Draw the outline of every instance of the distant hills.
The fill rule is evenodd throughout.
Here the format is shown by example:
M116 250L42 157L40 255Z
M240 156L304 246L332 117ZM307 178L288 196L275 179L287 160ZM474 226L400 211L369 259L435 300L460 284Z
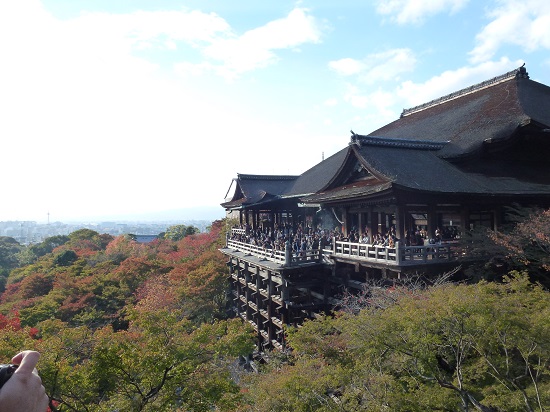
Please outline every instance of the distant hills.
M82 217L77 220L81 221L85 220L90 221L116 221L120 222L127 221L155 222L194 221L207 221L211 222L225 217L225 212L223 208L219 206L202 206L200 207L193 207L167 210L163 210L139 213L125 214L119 214Z

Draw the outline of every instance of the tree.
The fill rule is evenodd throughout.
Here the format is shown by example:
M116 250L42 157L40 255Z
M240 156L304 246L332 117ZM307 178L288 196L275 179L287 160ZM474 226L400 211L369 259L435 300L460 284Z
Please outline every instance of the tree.
M466 233L463 239L463 245L470 253L479 256L478 263L473 265L465 271L474 280L484 279L501 281L503 277L513 270L523 271L527 269L532 281L541 283L549 288L550 283L550 209L546 210L516 206L507 208L507 220L512 223L499 227L498 231L483 229Z
M289 399L284 400L274 397L267 410L288 410L288 403L295 410L308 410L423 411L428 410L543 411L550 403L550 293L538 285L531 284L526 274L515 273L502 284L481 282L474 285L458 285L446 284L409 294L400 293L395 303L385 307L367 306L357 314L341 313L334 317L306 322L303 327L288 334L288 343L294 349L291 363L256 379L248 387L252 404L267 393L273 394L287 390ZM299 391L288 390L289 386L300 387ZM300 403L297 392L305 401Z
M509 231L490 232L489 237L496 245L504 248L507 257L515 263L519 263L525 267L529 267L531 273L538 271L543 271L543 276L538 280L549 282L546 278L550 270L550 209L545 210L535 209L527 209L519 207L511 210L510 214L514 214L516 223Z
M173 225L167 228L164 234L164 238L174 241L178 241L188 236L193 235L200 232L200 230L194 226L178 225Z
M60 252L55 256L54 260L54 264L60 266L68 266L75 262L78 258L78 256L75 251L71 250L65 250L61 252Z
M56 411L82 410L95 411L121 410L134 411L161 411L184 410L209 411L220 405L234 406L238 399L239 388L232 382L228 373L227 364L239 355L249 353L254 346L251 332L238 320L219 322L194 327L176 311L169 311L142 312L132 320L129 330L115 332L112 328L106 327L93 331L85 327L71 328L58 321L46 321L41 326L42 338L39 347L43 354L41 361L41 375L48 395L56 401Z
M18 259L17 257L22 248L21 246L14 238L5 236L0 236L0 269L12 269L18 266Z
M64 235L55 235L57 236L52 236L45 239L39 244L31 245L21 251L19 255L19 260L21 265L26 265L34 263L37 259L50 253L54 251L58 247L64 244L69 241L69 237Z

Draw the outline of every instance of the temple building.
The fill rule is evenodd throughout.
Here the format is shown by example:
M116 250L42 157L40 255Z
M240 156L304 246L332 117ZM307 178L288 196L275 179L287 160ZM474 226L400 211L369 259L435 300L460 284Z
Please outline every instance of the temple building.
M364 281L372 277L391 279L413 273L451 270L467 257L458 239L465 233L484 226L496 230L506 222L506 208L513 205L550 208L550 87L530 79L524 66L505 74L402 112L400 118L366 135L353 133L347 146L299 176L238 175L231 184L232 195L221 205L240 222L222 251L228 257L237 314L253 324L263 345L283 347L282 324L296 324L330 307L334 297L345 288L360 288ZM308 248L297 248L293 242L297 236L308 238Z

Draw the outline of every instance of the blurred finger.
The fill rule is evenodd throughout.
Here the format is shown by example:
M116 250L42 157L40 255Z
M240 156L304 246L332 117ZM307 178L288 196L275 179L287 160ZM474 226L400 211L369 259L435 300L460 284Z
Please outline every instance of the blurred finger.
M33 373L40 357L40 353L33 351L25 351L13 357L12 362L19 365L19 366L15 373Z

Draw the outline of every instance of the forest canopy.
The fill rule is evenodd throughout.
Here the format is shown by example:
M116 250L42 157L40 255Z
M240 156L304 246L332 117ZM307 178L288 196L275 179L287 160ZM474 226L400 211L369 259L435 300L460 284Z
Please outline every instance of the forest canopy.
M218 250L223 244L230 221L215 221L205 234L179 227L150 243L138 243L130 236L115 237L87 230L49 239L37 245L25 247L9 238L0 238L2 277L5 287L0 297L0 354L5 363L20 349L35 349L43 354L38 367L53 411L378 411L543 411L550 407L550 296L547 288L534 280L544 277L550 221L545 213L529 220L537 226L517 225L505 233L487 234L484 248L507 263L508 272L489 282L489 266L478 266L476 282L460 283L443 282L418 289L405 284L383 289L365 289L360 305L305 322L300 328L286 328L287 351L265 353L258 372L252 372L241 365L256 351L256 335L247 323L231 317L225 257Z

